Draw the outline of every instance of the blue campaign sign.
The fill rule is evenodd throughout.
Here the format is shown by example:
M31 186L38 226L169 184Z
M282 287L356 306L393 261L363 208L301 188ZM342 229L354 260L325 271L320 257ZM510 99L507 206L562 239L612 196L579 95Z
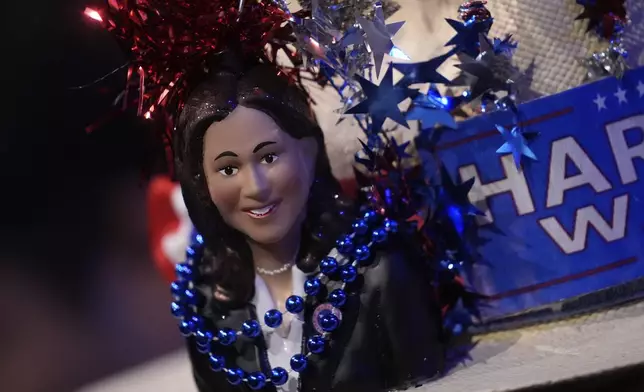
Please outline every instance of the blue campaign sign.
M475 183L469 195L471 202L486 214L479 221L479 236L484 240L478 249L482 257L473 285L481 292L491 296L490 307L483 310L486 319L508 315L644 277L644 127L644 68L629 71L621 81L609 78L555 95L532 101L519 107L522 131L540 133L528 144L538 160L522 157L523 170L517 170L512 155L495 152L506 141L496 128L497 124L512 130L512 114L505 112L490 113L461 123L458 130L444 135L439 146L440 154L452 176L462 181L475 177Z

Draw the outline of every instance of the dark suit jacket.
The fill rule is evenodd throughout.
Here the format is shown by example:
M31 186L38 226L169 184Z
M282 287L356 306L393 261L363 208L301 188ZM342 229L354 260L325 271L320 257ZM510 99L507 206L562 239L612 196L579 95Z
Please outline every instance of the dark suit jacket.
M444 355L441 333L440 312L431 297L431 292L426 279L399 254L378 254L373 266L365 270L356 295L350 296L343 310L342 324L332 335L331 344L300 376L300 392L374 392L407 388L419 385L438 376L442 371ZM251 391L246 385L233 386L228 383L223 372L216 373L209 368L208 356L198 352L194 341L189 339L189 351L196 383L200 392L226 392ZM253 341L241 338L226 356L227 364L234 363L246 372L270 370L265 349L265 342L260 338ZM211 302L204 311L206 318L217 328L227 327L238 329L244 321L255 316L254 306L250 305L237 309L225 309L219 303ZM304 341L315 332L308 321L303 328ZM315 306L310 304L306 308L305 320L310 320ZM275 391L274 386L267 384L264 391Z

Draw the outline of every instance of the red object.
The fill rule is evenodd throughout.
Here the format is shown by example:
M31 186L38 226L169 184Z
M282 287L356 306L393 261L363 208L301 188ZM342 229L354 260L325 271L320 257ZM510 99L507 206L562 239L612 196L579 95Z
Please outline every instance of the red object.
M139 116L154 121L163 137L169 141L176 117L182 109L187 94L208 72L208 62L214 54L235 45L240 51L268 62L275 62L276 51L283 50L296 66L301 60L298 53L287 49L287 44L294 41L292 27L287 22L290 16L274 1L254 2L240 2L236 0L183 0L165 1L143 0L104 0L101 8L85 8L85 17L111 31L129 57L127 79L121 99L123 108L136 108ZM298 68L283 67L280 73L291 80L299 80ZM265 53L266 44L272 47L272 55Z
M162 247L162 240L164 236L173 232L179 228L180 220L172 205L171 198L172 194L179 185L169 179L171 178L164 176L158 176L151 180L148 187L147 204L148 227L149 241L154 262L156 266L165 279L169 282L174 281L174 264L165 253Z
M473 17L476 22L488 21L491 17L491 13L485 6L488 2L484 0L476 0L474 1L468 1L460 5L459 10L459 15L461 19L465 22L470 21Z
M598 1L584 5L584 9L582 13L577 16L576 20L588 19L587 31L590 31L600 26L602 27L599 33L601 35L605 38L612 38L616 23L625 23L627 19L627 11L625 3L625 0L598 0Z

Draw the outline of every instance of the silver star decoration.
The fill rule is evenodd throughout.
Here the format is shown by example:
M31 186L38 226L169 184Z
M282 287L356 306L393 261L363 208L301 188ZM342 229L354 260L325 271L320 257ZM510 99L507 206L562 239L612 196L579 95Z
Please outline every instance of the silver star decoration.
M587 71L585 81L592 81L607 76L614 76L618 79L621 79L628 68L626 62L627 53L620 42L612 41L606 49L594 53L587 58L579 60L580 64L584 66Z
M320 7L326 15L331 25L344 32L354 25L358 15L363 16L369 16L373 15L373 5L377 0L318 0ZM389 0L381 0L383 11L386 19L401 8L395 1ZM313 9L313 0L297 0L303 9Z
M375 14L372 20L367 19L361 16L356 19L366 34L366 40L370 48L374 58L374 63L377 77L379 75L385 54L390 54L395 47L391 39L405 23L404 21L389 24L385 24L384 15L381 2L378 2L374 4L375 10Z

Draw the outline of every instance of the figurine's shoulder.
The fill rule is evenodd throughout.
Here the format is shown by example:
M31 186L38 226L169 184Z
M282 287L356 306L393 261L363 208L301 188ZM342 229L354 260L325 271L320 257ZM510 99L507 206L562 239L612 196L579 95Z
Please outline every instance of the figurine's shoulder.
M382 289L398 285L424 281L424 279L419 279L424 273L418 266L416 261L404 250L396 247L388 247L378 251L374 256L373 262L364 272L365 285L368 287Z

